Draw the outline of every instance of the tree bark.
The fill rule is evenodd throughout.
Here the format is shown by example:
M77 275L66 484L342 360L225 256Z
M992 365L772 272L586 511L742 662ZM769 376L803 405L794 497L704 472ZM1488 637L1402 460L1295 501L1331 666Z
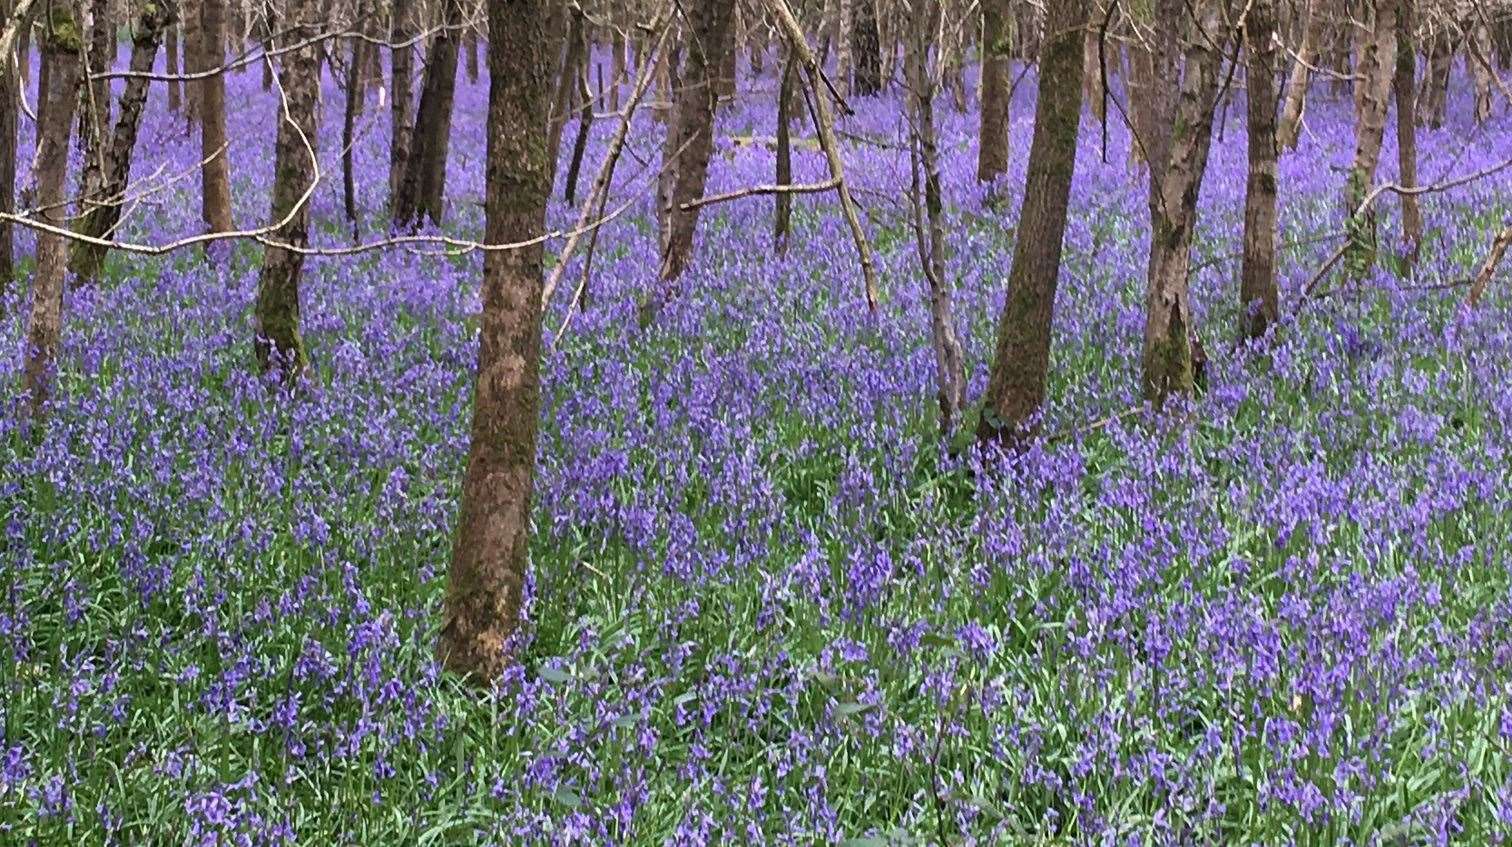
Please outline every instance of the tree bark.
M364 40L353 37L350 41L349 63L346 70L341 149L343 211L349 225L354 244L360 239L355 190L355 135L356 123L364 105L365 89L363 82Z
M1474 84L1473 116L1477 126L1489 119L1492 110L1493 94L1492 68L1487 64L1492 61L1490 32L1483 22L1478 21L1469 27L1466 38L1472 41L1474 56L1467 61ZM1471 49L1467 48L1467 54L1472 53Z
M1150 181L1151 240L1147 271L1146 319L1142 354L1143 388L1146 398L1159 406L1170 394L1191 393L1195 384L1194 334L1189 298L1190 251L1197 220L1197 202L1210 148L1212 123L1227 32L1221 22L1220 0L1200 0L1191 16L1181 72L1170 71L1166 79L1179 80L1180 89L1173 105L1153 119L1155 144L1151 146ZM1181 20L1185 12L1167 8L1162 15L1168 20ZM1165 54L1174 60L1174 49Z
M180 72L180 62L179 25L176 21L167 28L164 35L165 63L165 70L170 79L166 82L167 92L167 103L170 113L176 114L182 109L182 83L176 77ZM178 4L173 2L172 6L175 10Z
M180 41L183 52L181 65L185 74L194 74L204 70L201 53L201 5L204 0L180 0L182 28ZM184 102L185 134L189 134L200 120L200 103L203 85L197 82L187 80L184 85Z
M35 174L38 215L44 222L60 227L66 225L66 183L70 136L81 77L83 46L80 27L66 4L56 3L46 8L41 43L44 88L41 97L47 104L39 110L37 169ZM27 416L39 422L51 392L61 334L67 236L46 232L37 233L36 270L33 282L23 370L23 390L28 396Z
M852 70L851 93L857 96L874 96L880 92L884 81L880 38L875 0L852 0L853 26L849 35L853 66Z
M225 100L225 74L220 71L200 81L201 144L203 163L202 219L210 232L225 232L234 229L231 202L229 150L227 143ZM225 34L225 0L201 0L200 36L198 49L200 68L207 71L220 68L225 62L224 50Z
M142 114L149 90L149 79L141 76L127 77L120 101L120 111L101 168L86 176L85 196L97 198L88 207L79 226L79 233L95 238L105 239L111 237L119 223L129 182L131 165ZM150 73L165 32L172 26L171 7L152 2L141 3L133 35L133 46L129 67L134 74ZM90 282L99 277L108 249L100 245L80 241L73 245L70 261L71 269L78 283Z
M413 36L413 23L411 19L411 0L394 0L392 11L391 38L394 45L391 49L391 138L389 168L389 196L391 216L397 219L396 202L400 191L405 164L408 158L413 129L411 112L412 100L413 47L404 43Z
M1239 334L1241 338L1262 338L1279 317L1279 296L1276 279L1275 250L1277 219L1277 124L1275 84L1277 62L1275 0L1252 0L1243 26L1246 54L1248 174L1246 188L1243 250L1240 287Z
M445 177L458 61L458 31L465 17L460 0L445 0L443 20L445 27L434 35L427 60L409 155L395 208L395 225L417 227L425 217L439 224L443 218Z
M1429 69L1424 82L1423 103L1419 115L1431 127L1435 129L1442 127L1446 112L1447 90L1454 50L1452 41L1448 33L1440 29L1433 38L1428 55Z
M1078 29L1086 23L1087 0L1051 0L1047 3L1048 35L1041 57L1034 129L1006 297L998 325L993 362L977 434L980 442L1016 444L1031 434L1035 419L1045 401L1054 305L1075 162L1083 93L1080 78L1086 44Z
M1375 214L1373 210L1358 211L1374 181L1383 140L1388 104L1396 69L1397 0L1366 0L1355 14L1365 24L1355 71L1362 78L1356 82L1356 141L1353 163L1347 180L1345 198L1350 244L1345 256L1346 266L1358 277L1374 264L1376 248Z
M835 84L842 97L849 97L853 67L852 35L855 25L852 11L853 3L858 0L838 0L835 6L836 14L834 29L837 36L836 75ZM865 4L871 0L859 0Z
M575 205L576 190L587 141L591 130L594 118L593 99L586 75L587 69L586 63L583 68L584 73L580 78L581 89L578 121L564 191L564 198L568 205Z
M674 134L678 155L667 214L667 232L660 273L663 282L671 283L679 279L691 260L694 234L700 209L682 209L682 206L702 197L713 147L713 123L717 101L716 76L721 63L719 51L726 43L726 30L730 23L732 0L698 0L694 8L676 102Z
M280 119L277 134L270 216L276 240L298 247L308 244L309 202L314 190L316 163L312 151L318 148L320 63L320 45L310 45L281 55L279 77L286 101L286 114ZM269 245L265 250L255 306L257 333L253 346L262 372L277 371L286 381L293 381L308 363L301 332L299 283L305 256L299 252ZM314 36L322 19L319 0L291 0L287 8L287 44L294 44Z
M569 20L566 28L565 41L561 52L562 58L556 79L552 105L548 126L548 148L553 156L552 179L554 185L557 159L560 155L561 137L576 94L582 65L586 63L586 16L580 6L574 5L568 9Z
M1293 61L1285 87L1282 111L1277 130L1279 144L1286 149L1293 149L1298 144L1311 76L1310 65L1316 62L1317 50L1325 18L1320 7L1324 0L1309 0L1305 7L1301 42L1297 50L1298 60Z
M953 288L946 270L944 214L933 103L936 90L934 69L929 67L930 35L937 31L941 12L938 0L913 0L911 41L905 54L913 118L913 198L917 249L929 290L931 341L935 358L937 395L941 439L948 440L962 416L965 402L965 375L964 352L956 330L953 306ZM920 175L922 179L923 202L918 198Z
M982 0L983 41L982 45L981 98L977 179L989 183L1007 171L1010 151L1010 105L1011 5L1007 0Z
M541 299L543 248L538 244L520 250L486 253L484 261L483 312L471 437L437 656L445 668L485 686L497 678L509 661L510 638L516 630L528 557L540 395ZM486 218L487 240L495 242L527 241L544 233L552 154L546 145L549 82L543 0L496 0L490 3L489 73L490 79Z
M790 51L783 64L783 69L779 86L775 135L775 184L783 186L792 184L791 139L792 102L796 60ZM785 253L789 243L792 196L786 192L779 192L774 197L774 247L779 254Z
M1415 0L1399 0L1397 27L1396 63L1393 84L1397 114L1396 131L1398 150L1398 181L1403 187L1411 188L1417 186L1417 155L1416 138L1417 116L1416 93L1416 13ZM1402 231L1408 262L1416 263L1424 233L1424 224L1417 195L1408 193L1399 194L1402 208Z
M111 20L109 0L89 0L88 48L86 53L85 86L81 92L85 104L80 110L80 126L81 146L86 163L93 161L96 167L103 155L103 143L111 120L110 83L105 79L96 79L91 75L107 71L111 68L115 37L115 29Z
M13 52L0 52L0 213L15 213L15 188L17 157L17 141L20 83ZM12 225L0 221L0 297L4 296L14 275L14 242ZM0 21L9 23L13 10L13 0L0 0Z

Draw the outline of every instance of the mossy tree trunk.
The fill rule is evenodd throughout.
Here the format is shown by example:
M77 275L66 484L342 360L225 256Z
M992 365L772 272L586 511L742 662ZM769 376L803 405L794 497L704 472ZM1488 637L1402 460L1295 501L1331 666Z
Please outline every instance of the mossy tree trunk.
M1161 14L1166 21L1185 20L1184 48L1178 62L1175 49L1166 50L1163 77L1180 86L1174 98L1161 98L1164 109L1153 118L1155 144L1150 147L1150 189L1151 237L1147 269L1146 319L1142 355L1142 384L1145 397L1158 405L1172 394L1190 393L1195 385L1194 335L1189 297L1190 252L1197 221L1197 203L1211 145L1212 119L1221 77L1223 54L1232 34L1223 22L1225 9L1222 0L1200 0L1188 15L1179 0Z
M1049 39L1042 49L1034 127L1005 304L999 320L993 361L977 435L981 442L1015 444L1032 433L1029 427L1045 402L1055 298L1076 155L1083 92L1081 80L1085 41L1079 30L1087 19L1088 0L1051 0L1047 6Z
M1008 0L981 0L983 32L980 96L981 101L978 152L977 179L989 183L1006 172L1010 153L1010 108L1011 4Z
M1239 337L1262 338L1279 317L1279 296L1276 279L1275 249L1277 222L1277 120L1275 82L1277 58L1275 0L1252 0L1242 26L1246 56L1248 170L1246 183L1243 250L1239 298Z
M530 515L534 483L540 392L542 245L536 244L523 249L488 253L484 259L483 310L470 445L437 652L443 667L483 686L495 680L508 664L510 639L517 629L522 590L529 561ZM543 234L553 153L545 144L550 89L544 0L491 0L490 12L486 235L489 242L527 241Z
M272 238L295 247L306 246L316 164L311 151L318 148L320 59L320 46L310 45L281 55L280 82L287 104L277 132L270 218L277 225ZM305 256L297 251L269 245L265 250L255 307L257 325L254 346L259 365L264 372L277 371L292 381L307 363L300 327L300 279ZM319 0L293 0L288 7L286 45L306 40L317 32L321 14Z
M67 4L55 3L44 12L41 46L44 107L40 108L35 179L38 216L48 224L62 228L67 224L66 183L70 138L81 79L83 45L79 26ZM38 422L50 396L61 335L66 252L66 235L39 231L36 243L36 270L33 282L23 370L23 391L28 395L28 418Z

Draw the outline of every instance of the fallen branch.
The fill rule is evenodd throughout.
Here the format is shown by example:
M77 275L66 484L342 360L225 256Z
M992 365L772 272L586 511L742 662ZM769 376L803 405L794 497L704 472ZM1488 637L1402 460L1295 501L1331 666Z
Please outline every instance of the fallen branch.
M686 211L752 196L762 196L780 194L798 194L821 193L833 190L841 184L836 178L822 182L779 185L773 184L753 186L721 194L704 197L680 205L681 210Z
M1466 306L1474 308L1482 298L1495 271L1499 265L1505 252L1512 243L1512 224L1507 224L1494 240L1491 248L1472 284L1466 299Z

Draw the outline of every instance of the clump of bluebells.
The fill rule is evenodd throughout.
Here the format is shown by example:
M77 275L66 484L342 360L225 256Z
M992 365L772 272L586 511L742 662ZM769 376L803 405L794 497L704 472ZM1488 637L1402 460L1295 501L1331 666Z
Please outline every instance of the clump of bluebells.
M1109 125L1108 162L1085 125L1057 317L1048 437L1010 463L948 448L935 433L925 296L903 210L886 202L909 184L900 150L853 140L848 170L867 200L887 296L875 316L865 310L842 223L826 198L798 198L791 249L768 249L768 204L755 199L706 211L694 270L656 324L640 328L633 303L656 282L650 199L604 229L584 310L546 355L536 535L520 661L492 693L477 695L438 673L432 648L466 443L480 260L397 250L309 262L303 307L315 368L293 391L256 376L249 337L259 252L243 244L215 265L190 252L157 261L115 256L101 285L69 292L57 401L39 441L21 430L12 398L0 418L0 842L13 843L807 844L812 843L1501 843L1512 831L1512 461L1512 302L1500 281L1478 311L1461 309L1458 288L1509 206L1506 173L1424 198L1430 238L1415 269L1396 260L1392 204L1382 203L1381 265L1298 308L1299 289L1337 242L1351 107L1318 91L1301 148L1281 162L1284 322L1265 347L1231 345L1244 174L1242 106L1226 108L1202 200L1193 297L1211 359L1206 393L1162 415L1116 414L1135 405L1146 225L1142 175L1126 166L1127 133ZM1013 240L1013 212L993 211L973 177L975 116L940 107L954 284L979 397ZM271 177L273 102L248 75L230 78L237 220L262 220ZM452 230L480 232L485 84L460 84L448 187ZM771 150L728 139L772 134L771 97L753 93L722 111L709 192L770 180ZM1484 168L1512 143L1505 116L1472 130L1468 102L1455 102L1445 130L1423 130L1428 181ZM173 190L192 196L198 146L153 98L137 173L191 171ZM355 153L365 230L383 229L386 111L375 109ZM25 285L0 299L0 384L17 385ZM132 238L163 239L198 227L193 204L168 201L128 224ZM850 137L890 140L902 130L898 101L859 102ZM1031 84L1014 103L1015 158L1001 209L1016 209L1032 116ZM344 239L337 187L324 184L313 199L320 240ZM822 158L800 144L794 180L822 179ZM654 162L659 129L648 121L631 143ZM649 178L630 157L618 180L622 197ZM568 316L560 302L546 316L550 335Z

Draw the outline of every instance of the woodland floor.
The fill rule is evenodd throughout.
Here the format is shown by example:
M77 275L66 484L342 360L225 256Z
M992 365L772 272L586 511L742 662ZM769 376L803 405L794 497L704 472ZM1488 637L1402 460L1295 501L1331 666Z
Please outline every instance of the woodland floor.
M1299 305L1300 288L1339 242L1344 171L1353 147L1350 103L1317 88L1301 146L1281 161L1283 324L1265 349L1232 344L1245 159L1242 96L1225 108L1205 189L1193 281L1196 317L1210 357L1207 390L1178 415L1109 417L1136 406L1147 217L1142 178L1127 165L1128 134L1085 120L1058 304L1047 440L1009 468L951 458L936 438L926 297L906 216L907 160L901 149L851 142L846 153L879 253L884 301L868 315L847 232L828 198L797 199L792 249L771 249L769 198L709 208L682 294L647 328L635 321L636 297L655 283L655 224L644 185L654 174L661 130L646 120L622 166L618 198L641 197L600 235L587 308L546 354L533 579L518 670L485 698L438 676L431 654L467 437L481 260L393 251L308 263L302 315L315 369L295 396L255 377L250 309L261 250L241 244L219 271L191 252L160 260L114 255L104 284L68 295L59 403L41 444L22 438L9 404L0 420L0 835L4 843L618 844L785 843L1239 844L1495 843L1512 832L1512 390L1512 294L1501 277L1478 311L1462 309L1462 286L1512 207L1512 173L1423 197L1430 236L1412 273L1396 257L1396 201L1380 203L1381 263L1354 283L1336 274L1315 302ZM1033 111L1031 74L1013 104L1013 165L996 212L974 180L976 113L939 104L954 285L974 398L980 398L1009 259ZM136 172L140 185L191 170L133 218L131 237L152 241L197 231L197 144L153 97ZM255 73L231 77L233 183L238 224L266 217L275 119ZM722 111L709 194L772 180L769 138L775 82L768 73ZM1445 126L1420 135L1425 183L1473 172L1512 151L1512 120L1503 108L1477 129L1458 93ZM451 147L448 232L480 233L485 85L462 79ZM366 238L385 230L387 112L372 101L359 123L358 190ZM17 385L27 284L0 299L0 385ZM862 101L843 129L895 145L905 130L897 99ZM321 243L344 243L339 180L326 180L314 201ZM327 81L322 173L338 174L339 89ZM822 179L823 158L799 143L795 181ZM598 122L585 164L585 194L612 122ZM548 345L566 317L564 290L547 316ZM1395 176L1391 128L1379 178ZM558 200L550 218L565 228L576 214Z

